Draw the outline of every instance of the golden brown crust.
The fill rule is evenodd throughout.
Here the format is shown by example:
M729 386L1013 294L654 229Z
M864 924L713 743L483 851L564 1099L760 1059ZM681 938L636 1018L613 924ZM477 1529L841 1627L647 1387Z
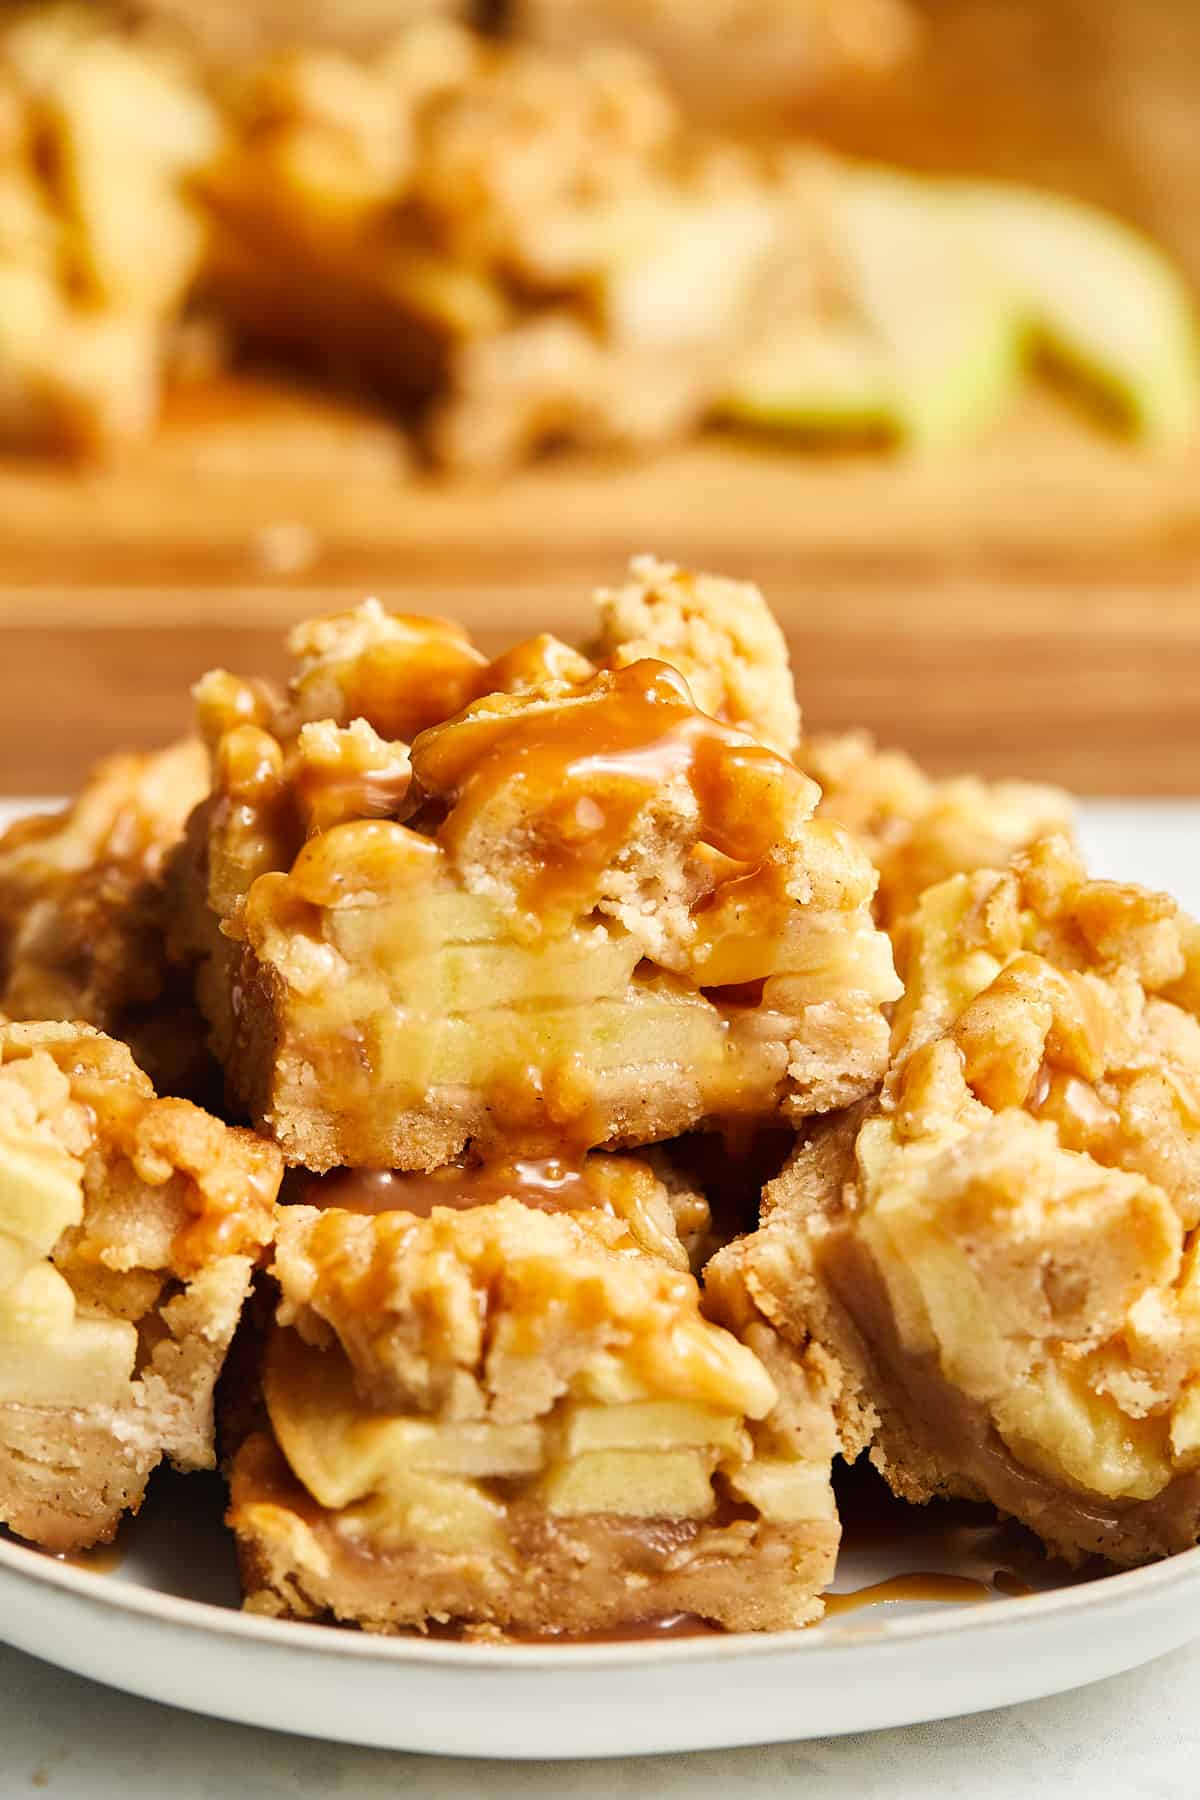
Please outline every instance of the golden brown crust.
M0 1518L23 1535L59 1551L110 1538L123 1511L138 1506L148 1475L165 1454L183 1469L213 1466L212 1392L249 1287L253 1265L272 1233L272 1202L282 1171L277 1150L248 1133L231 1130L184 1101L159 1099L125 1047L82 1024L16 1023L0 1027Z
M561 1637L645 1626L682 1614L738 1631L790 1629L817 1620L836 1554L837 1524L826 1519L785 1527L737 1521L723 1533L597 1515L553 1520L539 1507L517 1504L507 1509L512 1556L503 1561L423 1548L416 1552L392 1549L382 1558L358 1553L323 1515L313 1511L267 1438L250 1439L233 1466L231 1522L236 1533L246 1609L269 1616L348 1624L383 1634L450 1625L467 1637Z

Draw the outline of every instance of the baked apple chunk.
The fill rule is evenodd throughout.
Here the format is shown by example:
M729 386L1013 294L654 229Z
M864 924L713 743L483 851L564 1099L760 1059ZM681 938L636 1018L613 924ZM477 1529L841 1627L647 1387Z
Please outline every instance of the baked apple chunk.
M138 1509L149 1474L165 1455L183 1469L213 1467L213 1389L250 1285L252 1269L272 1230L272 1205L283 1166L275 1147L224 1125L185 1101L158 1099L126 1048L83 1024L29 1023L0 1026L0 1519L22 1536L59 1553L109 1540L124 1512Z
M766 1194L763 1228L723 1256L735 1264L763 1316L799 1347L814 1337L831 1348L851 1374L840 1425L848 1454L865 1446L898 1493L917 1501L945 1492L987 1499L1030 1525L1057 1554L1135 1563L1194 1544L1200 1531L1200 1286L1196 1277L1200 1215L1200 1038L1197 930L1163 894L1088 878L1065 839L1047 839L1004 871L956 877L925 893L903 957L907 994L896 1012L893 1060L880 1098L817 1130Z
M702 1317L693 1277L640 1246L628 1219L613 1211L533 1207L514 1195L460 1209L429 1202L422 1177L401 1177L395 1199L416 1186L420 1215L402 1209L369 1215L302 1205L280 1208L274 1270L281 1299L262 1354L263 1423L243 1441L233 1463L230 1520L238 1541L248 1606L274 1615L345 1620L379 1632L450 1624L479 1633L577 1633L643 1624L681 1611L734 1629L786 1628L817 1617L839 1538L829 1476L834 1437L826 1370L783 1361L776 1378L750 1348Z
M899 995L888 943L869 917L875 871L839 827L810 819L818 791L790 763L745 733L700 713L681 674L648 659L597 672L555 640L538 640L490 667L511 691L487 693L407 744L380 738L373 719L309 721L289 740L287 723L236 724L257 705L250 690L208 692L217 721L214 797L193 828L189 911L210 946L199 984L235 1100L304 1167L435 1168L471 1145L476 1156L651 1143L696 1127L794 1120L853 1101L878 1081L887 1053L883 1007Z

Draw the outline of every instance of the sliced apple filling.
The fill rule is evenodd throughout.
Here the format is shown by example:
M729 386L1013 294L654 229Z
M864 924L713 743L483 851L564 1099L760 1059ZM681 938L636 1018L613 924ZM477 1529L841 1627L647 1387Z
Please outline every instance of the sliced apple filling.
M282 1296L261 1369L266 1429L247 1438L234 1462L232 1515L252 1606L306 1616L333 1615L385 1630L443 1620L510 1631L602 1629L683 1610L735 1627L795 1624L816 1616L838 1539L829 1476L833 1439L829 1395L820 1376L779 1389L754 1351L702 1316L693 1279L633 1246L620 1221L602 1212L542 1213L507 1198L467 1210L363 1215L293 1206L281 1212L275 1269Z
M184 1468L212 1467L212 1392L261 1248L268 1241L281 1164L275 1148L224 1126L183 1101L159 1100L125 1047L82 1025L28 1024L0 1027L0 1521L56 1551L110 1538L123 1511L138 1507L149 1473L165 1454Z

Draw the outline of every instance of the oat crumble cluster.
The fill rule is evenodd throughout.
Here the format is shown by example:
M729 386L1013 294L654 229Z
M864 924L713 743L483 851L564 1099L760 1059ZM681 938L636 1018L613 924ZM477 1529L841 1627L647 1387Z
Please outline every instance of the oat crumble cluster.
M0 1026L0 1520L57 1551L109 1538L164 1456L186 1469L223 1462L247 1606L269 1616L494 1638L630 1631L681 1614L729 1630L785 1629L819 1619L841 1538L832 1468L865 1452L905 1501L966 1495L1025 1522L1056 1556L1131 1564L1172 1553L1200 1537L1200 931L1166 896L1088 876L1055 790L930 779L901 755L804 735L782 635L754 587L641 556L598 604L583 648L542 634L488 659L454 623L364 605L295 628L286 686L215 670L196 685L196 741L103 765L65 813L14 825L0 844L0 967L9 1022ZM212 1111L183 1095L207 1069Z

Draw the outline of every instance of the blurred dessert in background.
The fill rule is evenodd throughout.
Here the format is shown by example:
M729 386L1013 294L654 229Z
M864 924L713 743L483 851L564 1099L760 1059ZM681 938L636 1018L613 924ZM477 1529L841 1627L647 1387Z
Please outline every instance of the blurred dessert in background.
M514 34L569 52L598 43L628 43L651 57L691 113L706 120L762 126L764 120L796 119L815 98L836 95L845 87L901 71L917 35L917 21L905 0L692 0L515 0L511 0L503 14Z
M374 48L412 21L436 17L470 19L477 10L475 0L249 0L236 5L205 0L122 0L121 11L129 20L159 28L183 42L211 67L235 66L245 59L286 48L328 46L353 50Z
M1168 261L1126 225L1071 200L1002 183L911 174L831 155L786 134L719 135L624 38L624 8L537 6L526 25L555 48L523 39L521 13L485 32L450 17L418 17L380 32L385 9L246 12L247 42L219 54L195 20L234 23L223 9L47 6L18 7L0 22L0 435L15 443L104 451L149 433L165 378L197 364L196 343L303 369L396 408L433 462L449 470L503 471L553 447L645 452L714 422L808 442L863 435L925 449L949 448L980 433L1010 406L1032 368L1048 357L1134 435L1170 444L1193 436L1200 413L1200 363L1191 295ZM786 8L636 8L637 36L672 21L728 74L720 46L734 30L752 68L757 31L810 43L809 64L769 51L778 79L797 85L906 36L886 0L846 9L808 0ZM197 311L219 335L192 330Z
M906 0L667 0L291 0L255 0L239 6L205 4L205 0L123 0L126 16L173 30L211 64L230 64L271 50L324 47L371 53L415 19L450 18L497 35L572 54L599 46L630 46L652 60L691 114L711 122L794 119L805 106L901 68L917 36L917 21Z
M805 158L771 158L696 134L648 68L625 51L597 50L560 58L442 25L414 29L367 58L299 51L248 70L231 92L231 146L202 180L214 231L205 287L220 310L260 344L286 347L422 411L425 442L436 460L449 466L502 468L556 441L635 450L677 437L703 421L782 292L798 307L816 277L819 174Z
M186 178L214 158L220 130L217 112L183 63L164 46L134 45L116 31L102 9L50 6L5 10L0 27L0 441L90 451L142 437L153 427L173 329L202 259L205 233L202 217L186 188Z

